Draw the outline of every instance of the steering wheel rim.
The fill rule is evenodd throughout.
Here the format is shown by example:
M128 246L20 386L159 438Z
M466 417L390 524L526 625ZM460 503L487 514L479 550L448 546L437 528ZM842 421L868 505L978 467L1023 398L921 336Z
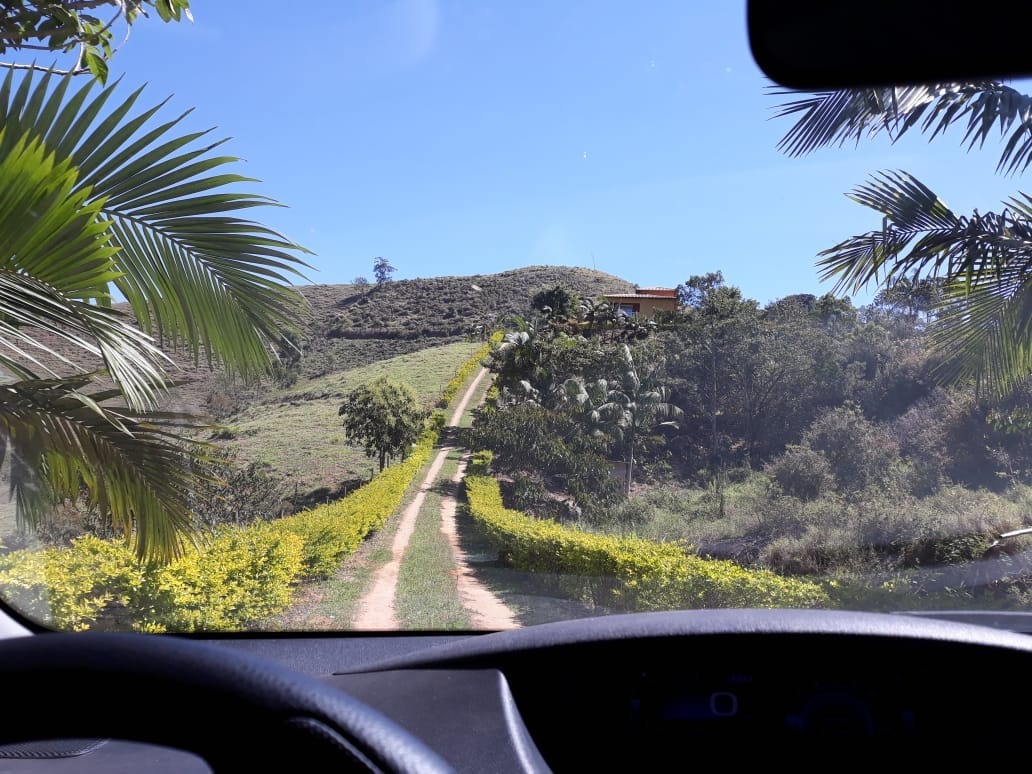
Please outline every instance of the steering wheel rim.
M0 744L59 738L108 737L161 745L197 753L217 772L253 765L262 768L303 764L305 770L416 772L452 772L452 768L418 738L376 710L316 679L246 653L178 637L121 633L50 633L0 640L0 682L9 705L0 728Z

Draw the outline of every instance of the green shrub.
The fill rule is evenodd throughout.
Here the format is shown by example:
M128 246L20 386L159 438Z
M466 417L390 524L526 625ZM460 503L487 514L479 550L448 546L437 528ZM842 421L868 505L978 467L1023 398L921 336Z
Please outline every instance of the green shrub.
M802 443L803 447L823 454L840 492L856 493L873 486L883 486L889 482L901 463L898 445L885 429L869 421L856 405L845 405L824 412L803 434Z
M15 551L0 558L0 587L5 598L26 615L43 624L62 630L111 629L134 629L158 631L236 630L284 608L289 602L301 563L301 539L276 533L264 524L247 528L227 528L207 545L165 566L141 564L126 544L87 536L74 540L71 547Z
M596 602L617 609L638 611L668 609L723 607L814 607L826 605L829 599L819 586L805 581L783 578L769 571L745 569L731 562L706 560L687 554L681 546L671 543L658 543L637 538L592 534L528 516L504 507L497 481L483 474L486 458L478 454L465 480L471 515L505 560L520 569L563 576L588 577L604 581L592 584Z
M803 446L789 445L783 454L770 464L767 471L784 493L804 501L813 501L833 487L835 480L829 461L822 452Z
M0 592L5 600L25 615L45 625L64 630L79 631L91 628L105 610L112 606L129 604L144 582L144 572L132 552L122 543L102 540L92 536L85 536L74 540L69 548L49 548L42 550L17 550L0 557Z
M148 631L173 631L177 632L238 630L282 610L288 605L301 567L302 541L299 537L276 530L267 524L256 524L244 529L226 528L204 550L193 552L169 565L148 569L146 582L132 605L135 627Z

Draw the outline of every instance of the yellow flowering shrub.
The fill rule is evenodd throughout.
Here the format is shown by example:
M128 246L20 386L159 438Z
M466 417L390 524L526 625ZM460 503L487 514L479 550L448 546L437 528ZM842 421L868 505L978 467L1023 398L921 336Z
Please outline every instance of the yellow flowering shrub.
M556 575L595 579L590 585L598 603L618 609L636 611L671 609L725 607L823 607L831 603L821 586L802 580L786 578L766 570L749 570L729 561L707 560L687 554L675 544L654 542L638 538L595 534L565 527L553 521L534 518L504 506L497 480L485 474L491 455L479 452L473 460L466 481L469 512L505 561L520 569Z
M142 564L124 543L87 536L75 540L70 547L15 551L0 558L0 593L17 609L34 620L57 629L79 631L87 629L135 629L150 631L238 630L287 606L300 570L302 542L296 536L277 533L264 524L244 528L228 528L206 545L165 566Z
M300 537L274 529L267 522L242 528L229 528L221 532L202 550L193 552L166 566L150 568L140 594L133 605L134 627L148 631L174 631L178 632L239 630L252 623L279 612L289 604L295 583L301 571L303 542Z
M45 625L65 630L81 631L90 628L103 612L114 606L129 604L144 582L143 570L130 550L123 544L87 536L76 539L70 548L52 548L41 550L17 550L0 557L0 592L6 601L27 616Z

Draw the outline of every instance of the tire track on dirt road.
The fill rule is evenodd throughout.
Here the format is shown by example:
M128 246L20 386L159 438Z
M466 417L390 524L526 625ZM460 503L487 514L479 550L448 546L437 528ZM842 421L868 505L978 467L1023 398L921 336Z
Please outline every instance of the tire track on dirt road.
M446 457L456 448L449 444L439 450L412 501L402 512L392 545L392 557L376 573L369 591L361 599L352 626L356 630L397 630L399 626L396 603L399 572L427 493L435 486ZM455 521L457 503L453 494L442 496L441 509L441 530L448 536L455 561L454 576L460 598L470 616L472 628L496 629L513 628L519 625L513 612L476 579L459 544ZM461 419L481 382L489 372L482 368L464 394L445 427L458 427ZM461 482L468 458L464 455L452 482Z

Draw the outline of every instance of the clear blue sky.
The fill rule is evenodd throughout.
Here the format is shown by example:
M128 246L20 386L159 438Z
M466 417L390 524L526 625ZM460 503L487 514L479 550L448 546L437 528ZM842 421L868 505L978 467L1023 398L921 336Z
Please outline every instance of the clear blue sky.
M216 136L231 136L228 151L247 160L239 170L262 181L255 189L280 201L290 209L259 211L264 222L314 251L312 282L337 283L372 274L373 258L385 255L397 268L396 279L495 272L537 263L592 266L643 285L674 286L694 274L721 269L728 281L763 302L794 292L827 293L813 269L816 253L848 236L877 227L879 218L842 195L877 169L904 168L924 180L957 210L994 208L1024 181L994 175L997 145L965 154L958 132L930 144L918 135L893 147L883 140L790 160L775 149L789 122L770 120L775 100L748 52L743 2L552 0L362 0L305 2L193 0L194 24L139 23L112 65L127 87L147 83L150 102L172 95L170 111L194 107L188 126L217 126Z

